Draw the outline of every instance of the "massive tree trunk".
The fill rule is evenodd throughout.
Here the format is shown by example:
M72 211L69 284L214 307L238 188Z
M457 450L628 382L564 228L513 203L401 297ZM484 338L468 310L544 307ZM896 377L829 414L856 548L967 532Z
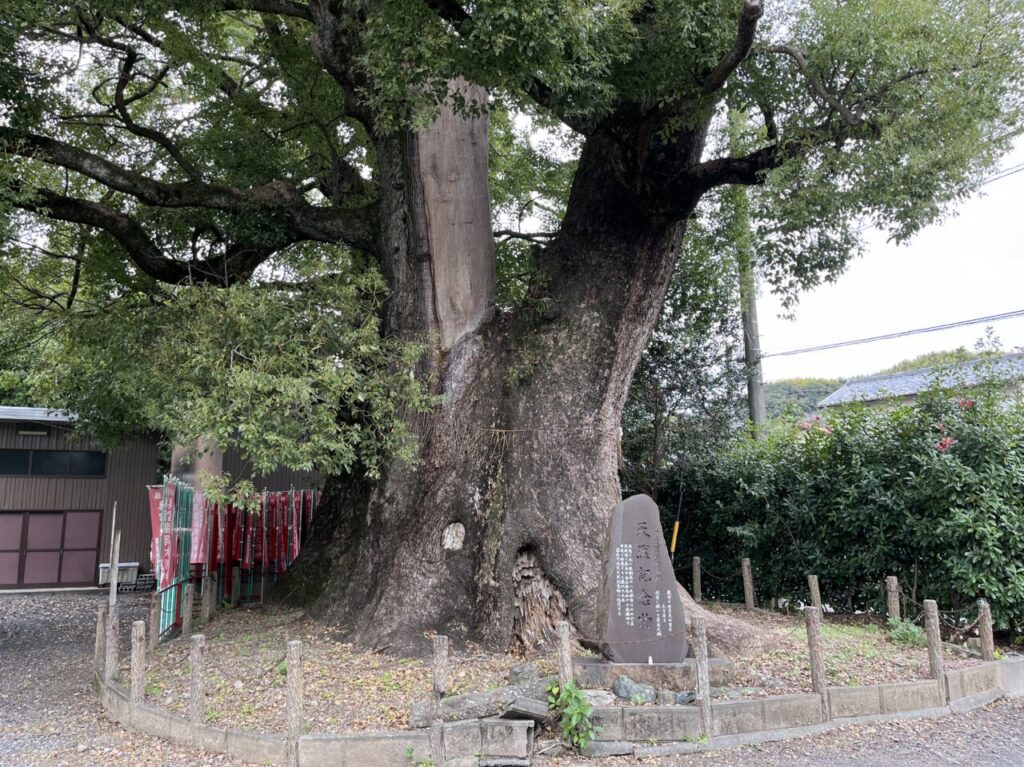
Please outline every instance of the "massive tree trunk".
M420 461L414 466L394 461L377 483L337 477L329 482L315 540L286 586L291 595L305 594L317 615L341 627L359 644L399 651L419 651L432 631L498 648L548 641L553 620L567 616L582 636L592 636L608 514L619 499L620 417L634 368L655 324L669 281L683 227L651 216L612 171L608 147L591 139L584 151L560 236L539 254L537 275L525 304L513 313L493 312L493 261L486 180L486 118L466 119L446 113L433 130L390 139L378 145L388 277L392 292L387 309L387 331L428 344L422 371L442 400L434 413L407 418L419 440Z

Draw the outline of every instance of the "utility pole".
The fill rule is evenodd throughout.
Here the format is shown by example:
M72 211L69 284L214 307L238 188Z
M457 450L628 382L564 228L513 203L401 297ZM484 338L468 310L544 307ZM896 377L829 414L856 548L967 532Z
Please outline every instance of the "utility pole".
M748 411L756 436L761 436L761 426L766 422L766 410L763 387L762 365L756 302L757 288L750 250L738 247L737 252L739 264L741 311L748 396ZM741 189L744 195L747 190Z
M761 354L756 302L757 288L750 221L749 201L746 187L738 185L731 189L733 207L732 238L736 253L740 292L741 315L748 396L748 411L755 438L763 437L762 427L766 420ZM746 121L746 115L731 109L729 115L730 146L737 151L742 129Z

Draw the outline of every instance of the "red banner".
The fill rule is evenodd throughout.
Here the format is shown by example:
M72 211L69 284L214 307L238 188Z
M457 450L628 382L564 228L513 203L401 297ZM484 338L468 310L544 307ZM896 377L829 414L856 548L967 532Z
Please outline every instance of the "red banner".
M302 501L302 495L301 491L293 491L291 494L291 558L293 562L297 559L300 551L301 541L301 523L302 515L301 511Z
M278 526L277 530L278 536L278 565L277 569L278 573L282 573L286 570L289 551L288 539L289 507L289 494L286 490L278 494Z
M236 508L232 508L230 525L231 535L231 562L237 561L242 558L242 527L244 516L244 512Z
M277 543L277 536L276 532L278 499L276 493L271 493L267 499L268 503L265 517L266 521L264 526L266 543L266 561L275 561L277 557L276 547Z
M261 507L258 515L252 518L252 522L254 526L254 560L263 563L265 560L265 523L267 512L267 498L264 493L261 500Z
M170 586L174 579L177 561L175 539L172 529L175 513L176 487L173 483L165 486L161 499L159 528L160 532L159 552L160 562L160 588L164 589Z
M208 534L209 520L207 500L202 492L198 491L193 496L191 535L191 564L207 563L209 557Z
M150 562L151 568L156 572L157 567L160 527L160 506L163 493L163 486L147 486L151 527L151 541Z
M307 531L309 530L312 522L313 512L313 490L307 490L302 492L303 498L303 504L304 520L303 529Z
M245 525L245 540L242 560L241 564L242 568L248 570L253 566L254 559L255 529L260 517L250 513L244 513L241 518Z

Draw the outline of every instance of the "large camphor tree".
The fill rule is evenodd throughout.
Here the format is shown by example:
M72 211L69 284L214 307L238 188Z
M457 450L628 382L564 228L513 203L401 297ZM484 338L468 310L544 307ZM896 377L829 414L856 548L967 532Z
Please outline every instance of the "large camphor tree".
M905 238L975 187L1014 138L1021 98L1021 4L1013 0L809 0L768 4L755 0L233 0L38 2L6 0L0 14L4 352L29 370L41 398L72 408L100 436L145 424L183 440L199 436L239 443L256 465L319 466L328 477L315 536L280 591L369 647L414 650L432 630L502 648L541 640L553 620L567 615L583 636L592 634L607 516L619 498L620 418L632 376L656 322L689 226L713 226L722 187L750 185L753 237L763 278L787 292L836 274L858 245L857 229L871 222ZM726 111L742 113L742 131L725 136Z

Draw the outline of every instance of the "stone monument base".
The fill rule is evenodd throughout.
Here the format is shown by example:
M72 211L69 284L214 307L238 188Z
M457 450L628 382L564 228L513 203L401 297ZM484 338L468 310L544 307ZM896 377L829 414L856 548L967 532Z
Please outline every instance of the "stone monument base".
M696 684L696 660L688 659L678 663L614 663L598 657L578 657L573 659L574 674L578 685L586 689L611 689L618 676L626 676L638 683L651 685L657 689L669 689L677 691L695 690ZM709 684L715 688L730 685L734 672L734 665L732 661L722 658L709 658Z

